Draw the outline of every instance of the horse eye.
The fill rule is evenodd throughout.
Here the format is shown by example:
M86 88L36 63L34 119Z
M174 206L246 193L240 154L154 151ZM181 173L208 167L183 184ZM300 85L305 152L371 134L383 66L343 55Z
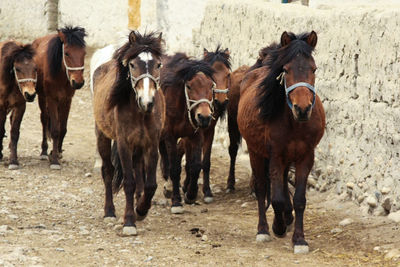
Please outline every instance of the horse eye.
M188 85L186 85L189 90L191 90L191 87Z
M134 69L135 67L133 63L130 63L130 67Z
M21 72L20 68L16 68L18 67L15 68L17 72Z
M318 68L314 69L313 68L312 72L315 73L317 69Z
M65 55L67 57L69 57L70 56L68 52L66 52Z
M159 69L163 66L162 65L160 62L157 66L158 70Z

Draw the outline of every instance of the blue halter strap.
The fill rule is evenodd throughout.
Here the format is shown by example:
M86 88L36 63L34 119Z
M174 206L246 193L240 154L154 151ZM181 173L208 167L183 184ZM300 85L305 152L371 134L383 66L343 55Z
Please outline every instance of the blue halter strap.
M315 87L308 83L304 82L295 83L289 87L286 86L286 80L284 76L284 72L277 77L277 80L281 80L281 85L282 83L282 79L284 82L284 84L286 96L286 100L289 107L291 110L293 107L293 105L289 97L289 93L298 87L307 87L313 94L313 100L311 108L313 108L315 103L316 96L316 92Z

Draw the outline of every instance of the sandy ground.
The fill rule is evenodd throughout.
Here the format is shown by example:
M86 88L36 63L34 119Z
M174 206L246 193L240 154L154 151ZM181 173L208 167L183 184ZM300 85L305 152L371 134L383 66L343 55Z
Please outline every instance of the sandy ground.
M162 194L162 182L159 178L159 185L149 216L142 222L137 223L138 237L120 237L121 220L105 223L103 217L104 188L100 175L92 172L95 147L94 125L89 87L85 87L74 96L64 148L61 171L50 170L48 162L39 160L41 132L37 100L28 106L22 125L19 146L20 170L12 171L7 170L9 137L5 139L4 159L0 166L0 266L125 266L142 265L165 266L259 266L263 265L278 266L399 266L399 261L384 258L385 252L400 246L399 226L382 217L363 216L356 205L340 201L328 193L308 192L308 201L305 216L305 233L310 246L310 253L306 255L293 255L291 243L291 232L284 238L275 238L269 243L255 243L257 219L256 201L249 194L248 183L249 179L248 162L246 156L241 156L237 164L237 191L233 194L225 194L225 187L229 158L226 150L219 146L214 147L212 156L211 179L215 193L214 204L204 204L199 197L197 205L185 206L185 215L171 215L169 206ZM122 191L116 198L117 217L123 216L124 196ZM343 228L337 224L345 218L351 218L354 222ZM268 221L272 222L273 216L271 208L268 212ZM332 232L333 228L341 228Z

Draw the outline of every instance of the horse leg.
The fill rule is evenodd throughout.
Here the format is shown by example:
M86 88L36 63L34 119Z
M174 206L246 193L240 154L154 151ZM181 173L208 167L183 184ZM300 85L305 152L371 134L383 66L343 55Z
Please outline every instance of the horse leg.
M145 176L144 178L145 172L143 171L144 165L143 158L144 156L142 151L140 150L134 152L132 163L133 165L133 171L134 169L136 187L135 194L136 200L138 201L143 193L144 189L144 184Z
M9 169L18 169L19 167L18 159L17 154L17 144L19 139L21 122L24 114L25 113L26 105L24 102L23 104L15 108L12 112L10 123L11 125L11 139L9 144L10 152L10 156Z
M51 101L47 101L48 112L50 120L49 119L50 127L50 132L52 140L53 148L51 152L50 159L50 169L57 169L55 170L61 169L61 167L59 161L59 153L58 153L60 138L60 125L58 109L57 103L53 100L47 99Z
M61 106L60 104L59 110L60 130L60 138L58 148L58 150L60 158L62 157L62 147L64 138L67 132L67 124L70 110L71 104L71 100L73 99L67 99Z
M285 202L284 217L285 223L287 227L286 232L292 231L291 230L294 219L292 212L293 211L293 207L289 192L288 185L288 177L289 167L288 165L285 169L284 174L284 182L283 187L284 195L286 200Z
M111 140L108 138L101 132L96 128L97 144L97 148L99 152L102 162L101 172L105 188L105 198L104 213L104 217L115 217L115 208L113 202L112 181L114 172L114 168L111 161Z
M211 163L210 162L212 146L214 135L214 129L216 128L209 128L205 135L205 138L203 146L203 160L202 164L203 170L203 189L204 201L205 203L209 203L213 202L213 195L210 186L210 167Z
M172 204L171 208L171 212L174 214L179 214L183 213L183 208L181 202L181 197L179 189L180 185L181 163L179 160L177 149L177 141L175 138L171 137L166 140L166 144L168 151L168 156L170 160L169 165L170 163L170 177L172 181L173 185L173 192L171 200Z
M310 153L300 161L295 164L296 169L295 178L295 193L293 199L294 208L295 212L295 229L293 235L292 240L294 247L294 253L308 253L309 249L308 244L305 240L304 234L303 223L303 218L304 212L306 205L306 191L307 179L310 172L312 168L314 161L314 151Z
M171 198L172 196L172 184L170 179L167 178L169 178L170 170L170 166L169 161L168 152L165 141L164 140L160 140L159 145L159 150L161 158L160 165L162 176L163 177L165 181L163 191L164 196L167 198Z
M146 178L144 188L144 193L137 203L136 210L137 220L143 220L146 216L151 206L151 202L157 188L156 175L156 169L158 160L158 156L157 147L153 146L153 147L149 148L145 156L145 160L144 161Z
M234 117L228 113L228 129L230 141L229 150L230 159L230 163L229 176L227 182L227 192L233 192L235 189L235 167L237 152L239 147L240 139L240 134L237 123L236 117Z
M40 159L44 160L48 160L48 151L47 153L48 148L47 137L47 133L49 129L48 125L49 121L49 118L46 104L46 100L43 96L42 98L39 94L38 100L41 113L40 117L42 125L42 143L41 145L42 151L40 155Z
M266 164L268 164L268 160L264 158L249 150L249 154L251 167L254 175L255 181L255 191L257 199L259 220L258 223L256 241L259 242L266 242L272 240L269 233L269 229L266 216L266 210L265 201L267 192L266 187L268 180L267 175L268 177L268 172L266 172L267 168Z
M3 157L2 151L3 149L3 140L5 133L5 125L7 114L6 108L4 107L0 107L0 161Z
M187 139L185 143L186 162L187 166L189 163L189 173L187 174L189 177L189 183L187 188L187 192L185 194L185 203L190 204L195 203L197 197L198 189L198 180L199 174L202 168L201 156L202 154L202 140L198 138L193 138L191 139Z
M117 142L118 149L118 153L120 157L121 164L124 177L123 184L125 194L126 202L124 220L123 235L137 235L136 225L135 224L136 220L136 216L134 210L134 196L136 185L133 173L132 154L130 147L122 137Z
M277 237L284 237L286 233L286 226L283 215L285 208L286 200L284 192L284 174L285 166L283 163L282 158L278 155L272 154L270 162L270 177L272 193L271 200L275 215L274 220L272 227L273 231Z

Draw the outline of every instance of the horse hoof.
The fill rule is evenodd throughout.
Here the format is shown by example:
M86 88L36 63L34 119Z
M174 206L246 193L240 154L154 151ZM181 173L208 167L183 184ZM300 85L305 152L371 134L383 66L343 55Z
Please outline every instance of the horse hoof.
M270 235L268 234L257 234L256 237L256 242L268 242L272 240Z
M44 154L40 155L40 160L48 160L48 158L49 160L48 155L42 155Z
M213 198L214 197L204 197L204 202L207 204L212 203L214 201Z
M168 181L164 183L163 192L164 196L169 199L172 197L172 183L169 181Z
M104 219L103 219L106 224L111 223L115 223L117 221L116 217L104 217Z
M309 246L307 245L295 245L294 248L294 254L305 254L309 253Z
M61 170L61 168L60 164L51 164L50 167L50 169L55 170Z
M188 198L186 192L184 195L184 200L186 204L194 204L196 200L196 198L194 199L190 199Z
M122 235L125 236L136 236L137 234L137 230L135 226L124 226L122 230Z
M17 164L9 164L8 169L11 170L15 170L19 169L19 165Z
M174 214L182 214L184 213L184 209L183 206L172 206L171 209L171 213Z
M141 215L138 213L136 207L135 209L136 217L137 221L143 221L147 216L147 212L145 215Z

